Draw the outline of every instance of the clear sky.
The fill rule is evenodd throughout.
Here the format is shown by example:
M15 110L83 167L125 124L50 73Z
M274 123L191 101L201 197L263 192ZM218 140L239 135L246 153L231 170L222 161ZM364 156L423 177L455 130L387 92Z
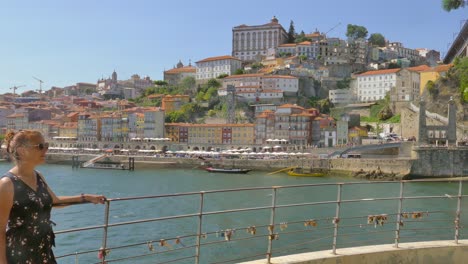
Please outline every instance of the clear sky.
M265 24L275 15L287 31L290 21L294 21L296 31L309 33L317 29L324 33L339 24L328 36L345 38L346 24L355 24L367 27L369 33L381 33L391 41L402 42L405 47L436 49L444 55L462 25L462 20L468 19L468 7L450 12L443 11L440 0L354 0L317 1L313 0L238 0L234 1L212 0L172 0L168 1L148 0L28 0L0 0L0 93L9 92L8 87L24 85L18 92L39 88L39 84L32 76L44 80L43 88L48 89L52 86L62 87L81 82L95 83L101 77L107 78L115 68L120 80L128 79L132 74L147 75L156 80L163 79L163 71L172 68L180 59L185 64L213 56L230 55L232 47L232 28L240 24L255 25Z

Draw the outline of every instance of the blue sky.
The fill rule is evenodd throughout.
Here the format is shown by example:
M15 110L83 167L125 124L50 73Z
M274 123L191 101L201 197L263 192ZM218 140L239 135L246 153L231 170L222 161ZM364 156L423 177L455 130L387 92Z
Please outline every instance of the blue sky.
M468 19L468 7L447 13L441 7L441 0L395 0L391 1L363 0L350 1L346 0L324 1L300 0L293 1L239 0L235 1L205 0L193 1L111 0L84 0L68 1L64 0L18 1L0 0L0 93L9 92L8 87L24 85L18 92L39 88L39 84L32 76L42 79L44 83L43 88L48 89L52 86L62 87L80 82L94 83L100 78L110 76L113 70L117 71L119 79L128 79L132 74L147 75L155 80L162 79L163 71L171 68L181 59L184 65L210 56L230 55L232 46L232 27L242 24L257 25L267 23L274 14L287 31L292 19L297 31L312 32L317 28L323 33L340 23L328 36L344 38L347 24L364 25L370 33L382 33L388 40L401 42L408 48L426 48L439 50L443 55L459 29L463 20Z

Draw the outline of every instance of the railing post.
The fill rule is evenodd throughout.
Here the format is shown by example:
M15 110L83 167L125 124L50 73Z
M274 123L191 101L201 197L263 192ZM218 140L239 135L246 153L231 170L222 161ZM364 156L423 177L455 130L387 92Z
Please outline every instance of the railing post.
M401 221L402 208L403 198L404 187L404 183L402 180L400 183L400 192L398 208L396 225L395 238L395 247L398 248L399 244L400 235Z
M201 245L202 226L203 211L204 203L204 196L205 192L200 192L200 202L199 217L197 234L196 247L196 253L195 260L195 264L199 264L199 261L201 248L200 243Z
M460 179L459 184L458 199L457 203L457 207L455 223L455 243L458 244L459 235L460 223L461 208L462 190L462 179Z
M342 187L342 183L339 183L338 185L337 196L336 213L334 219L333 218L334 230L333 244L332 253L335 254L336 254L337 241L338 231L338 227L340 219L340 209L341 199Z
M104 221L105 221L103 236L101 250L100 248L100 253L102 257L101 259L101 263L104 264L106 263L105 259L106 259L107 238L108 233L109 217L110 205L110 201L106 200L105 213L105 217Z
M272 198L272 208L270 217L269 230L269 235L268 246L267 259L267 263L269 264L271 263L272 251L272 247L273 239L272 235L274 234L275 218L276 201L277 191L277 187L273 186Z

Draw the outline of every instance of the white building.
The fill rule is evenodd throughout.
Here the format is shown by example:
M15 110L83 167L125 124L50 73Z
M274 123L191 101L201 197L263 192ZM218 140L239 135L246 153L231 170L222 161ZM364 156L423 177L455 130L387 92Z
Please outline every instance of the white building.
M224 74L232 75L236 70L241 68L241 61L235 57L229 56L219 56L217 57L212 57L201 60L196 62L196 80L206 80L219 77L219 75Z
M356 76L357 80L357 91L358 101L363 102L372 102L383 99L388 91L389 92L392 88L396 86L397 74L400 70L399 68L397 69L388 69L384 70L368 71L363 73Z
M287 41L287 33L275 17L273 17L269 23L262 25L248 26L244 24L237 26L232 29L233 38L232 49L232 56L240 59L244 61L259 61L262 56L267 56L267 49L275 49L280 45Z
M351 102L352 100L352 93L350 89L337 89L335 90L329 90L329 100L334 104L346 104Z
M318 55L319 47L318 42L315 42L305 41L296 44L294 43L290 43L279 45L276 52L277 56L284 54L295 56L299 56L303 55L307 57L309 59L316 59Z
M272 90L279 90L286 93L293 94L297 93L299 86L299 80L297 77L286 75L273 75L251 74L245 74L241 75L237 75L229 76L223 79L223 88L221 89L226 89L228 85L234 85L236 88L236 92L240 92L244 89Z

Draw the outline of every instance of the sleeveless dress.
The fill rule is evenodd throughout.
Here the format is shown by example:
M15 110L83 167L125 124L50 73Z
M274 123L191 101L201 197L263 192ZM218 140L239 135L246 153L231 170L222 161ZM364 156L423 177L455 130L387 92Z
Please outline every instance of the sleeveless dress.
M7 260L9 264L41 264L50 263L55 264L56 262L51 246L55 246L54 235L52 228L53 223L50 218L53 200L47 189L47 185L36 171L37 191L32 189L14 174L8 172L2 177L8 177L12 181L14 188L14 192L13 203L6 229L6 246Z

